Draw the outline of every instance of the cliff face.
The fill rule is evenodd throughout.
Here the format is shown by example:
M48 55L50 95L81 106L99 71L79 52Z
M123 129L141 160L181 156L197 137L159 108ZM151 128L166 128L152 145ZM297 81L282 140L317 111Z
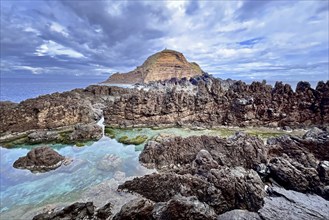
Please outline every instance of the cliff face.
M126 127L132 127L145 126L149 127L167 125L214 127L223 125L242 126L263 126L280 127L289 126L293 128L316 126L329 126L329 82L319 82L316 89L312 89L309 83L303 82L298 83L296 91L292 90L290 86L278 83L273 87L263 83L255 82L249 85L242 82L229 82L212 78L199 77L198 81L194 78L189 81L182 80L173 84L165 90L150 87L149 91L105 86L91 86L87 88L64 93L57 93L27 100L18 104L0 103L0 133L21 132L36 129L53 129L65 126L72 126L78 123L85 124L95 122L103 112L106 124L111 126Z
M289 126L294 128L321 125L328 126L329 120L329 83L319 82L317 89L312 89L309 83L305 82L299 82L295 92L288 84L277 83L272 89L272 86L257 82L248 85L240 81L232 84L227 89L223 86L223 81L216 79L201 79L194 90L177 89L179 85L169 90L160 92L158 90L140 91L122 96L115 100L113 104L107 106L104 111L105 121L108 125L123 127L156 126L169 125L167 126L186 125L209 127L214 127L222 125L243 126L264 126L279 127Z
M176 51L166 49L151 56L143 63L143 65L138 67L134 70L130 72L121 74L119 73L114 74L107 79L104 83L114 83L126 84L143 83L147 83L153 81L165 80L167 79L176 78L180 79L185 77L190 78L195 76L202 75L203 72L199 66L195 63L189 63L186 59L183 54Z

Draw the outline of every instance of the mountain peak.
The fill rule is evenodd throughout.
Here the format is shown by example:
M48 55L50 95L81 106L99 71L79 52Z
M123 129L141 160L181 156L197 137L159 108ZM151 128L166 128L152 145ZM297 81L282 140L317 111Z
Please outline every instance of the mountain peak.
M174 78L180 79L185 77L190 78L195 76L202 75L203 72L199 65L193 62L191 63L187 61L183 54L177 51L172 50L168 49L165 49L156 53L147 58L145 62L134 70L127 73L117 73L110 76L108 80L105 81L105 83L122 83L126 84L143 83L147 83L153 81L164 80Z

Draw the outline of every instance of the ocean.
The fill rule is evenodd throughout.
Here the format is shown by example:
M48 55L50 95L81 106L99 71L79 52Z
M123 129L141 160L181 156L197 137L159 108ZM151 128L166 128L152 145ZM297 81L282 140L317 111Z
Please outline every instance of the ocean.
M51 77L47 77L44 76L40 77L0 77L0 101L6 101L19 102L25 100L29 98L33 98L37 97L41 95L50 94L56 92L60 92L69 91L76 88L84 88L92 84L96 84L105 80L108 77L77 77L73 76Z

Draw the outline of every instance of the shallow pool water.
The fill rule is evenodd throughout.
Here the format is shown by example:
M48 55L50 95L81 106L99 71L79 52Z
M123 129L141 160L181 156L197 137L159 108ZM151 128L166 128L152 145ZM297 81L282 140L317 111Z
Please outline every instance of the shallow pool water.
M138 161L138 156L140 152L136 151L134 145L125 146L110 138L104 137L102 139L89 145L91 146L78 147L67 145L50 145L62 155L74 159L71 164L46 173L32 173L27 170L14 169L12 165L16 159L27 154L31 146L22 146L10 149L0 147L1 159L1 173L0 177L1 201L0 213L13 210L20 206L27 205L33 208L53 203L75 201L79 199L79 192L82 192L105 181L112 179L115 172L119 171L125 174L125 177L134 176L140 176L152 172L141 166ZM116 163L109 163L108 158L109 154L111 158L115 158Z
M156 171L147 169L139 164L138 157L145 143L137 146L118 143L117 139L123 136L127 136L131 138L141 135L145 135L150 139L159 134L169 134L178 135L184 137L194 135L214 135L224 137L230 136L236 131L241 129L230 128L209 130L194 130L186 128L170 128L162 129L140 128L132 129L113 129L115 136L115 140L108 137L102 137L99 141L87 143L84 147L80 147L69 145L54 144L49 146L56 150L62 155L73 159L73 162L67 166L62 166L55 170L45 173L32 173L27 170L14 169L12 165L16 159L26 155L30 149L37 146L18 146L15 148L8 149L0 147L1 160L0 181L1 198L0 211L0 217L3 218L27 219L36 214L41 212L43 207L50 205L58 206L59 205L70 204L77 201L93 201L98 206L103 205L109 201L113 202L114 209L118 210L124 203L133 198L133 195L126 193L120 193L116 191L118 185L136 176L141 176ZM255 132L254 130L244 130L247 132L260 134L265 133L275 136L284 134L282 132L265 130Z

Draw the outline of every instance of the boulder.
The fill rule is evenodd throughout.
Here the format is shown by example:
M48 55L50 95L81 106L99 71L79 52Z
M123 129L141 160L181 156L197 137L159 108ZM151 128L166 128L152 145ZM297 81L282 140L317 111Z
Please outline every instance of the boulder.
M109 218L112 214L111 211L111 204L109 203L98 209L94 206L92 202L89 202L83 203L78 202L73 204L62 209L63 210L48 213L44 213L37 215L32 219L35 220L49 220L68 219L83 220L87 219L100 220L105 220Z
M205 219L210 220L216 220L216 214L210 206L205 203L200 202L197 198L193 196L189 197L184 197L180 195L176 195L171 199L167 202L160 203L156 203L152 213L153 218L159 220L172 219L179 220L183 220L187 219L192 220L201 220Z
M19 169L27 169L31 171L32 172L44 172L56 169L56 168L60 167L65 160L65 157L61 155L54 150L48 146L42 146L40 147L36 147L29 151L26 156L22 157L21 157L14 162L13 167Z
M152 213L154 206L154 202L151 201L147 199L142 199L138 198L140 199L135 199L130 201L122 207L120 211L114 216L113 220L153 220Z

